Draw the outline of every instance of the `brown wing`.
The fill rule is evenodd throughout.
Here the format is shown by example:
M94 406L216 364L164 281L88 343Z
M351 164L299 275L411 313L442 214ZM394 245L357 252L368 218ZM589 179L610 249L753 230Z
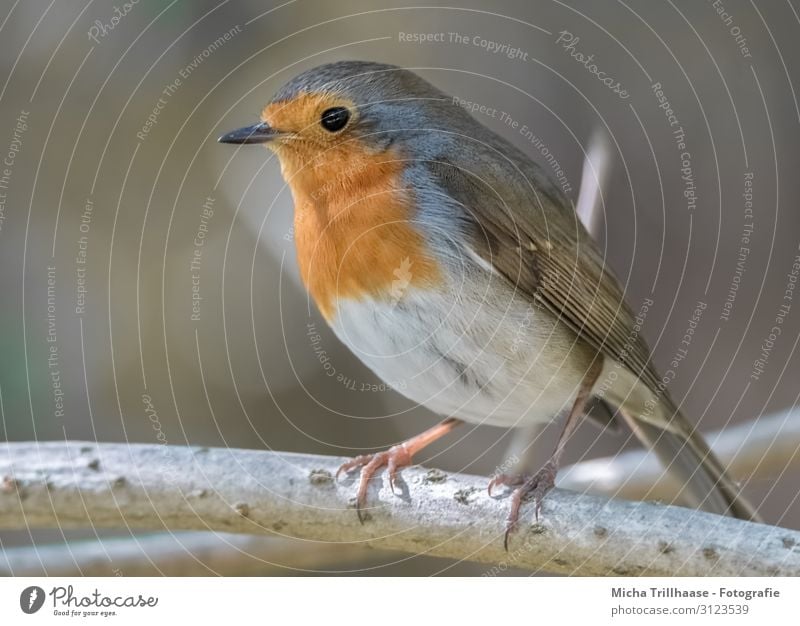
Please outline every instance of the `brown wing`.
M496 190L508 191L494 181L486 182L446 161L440 160L428 165L447 195L459 203L472 233L473 250L514 286L551 312L604 356L618 361L634 373L659 399L665 410L641 416L620 411L637 436L645 442L686 487L693 504L719 514L729 513L743 519L759 520L754 508L740 495L738 486L726 476L724 469L702 438L675 407L665 390L659 388L657 375L650 362L650 351L636 329L634 317L625 302L619 284L606 266L599 252L573 211L567 209L563 201L547 191L547 183L529 187L527 197L504 199ZM531 204L531 196L539 206L529 210L518 210Z
M502 198L503 188L462 169L447 161L435 161L428 165L447 194L461 204L474 229L474 251L527 296L550 311L599 352L625 365L654 392L658 395L658 378L650 363L650 350L635 328L634 319L616 279L610 272L598 250L573 211L559 206L560 200L532 187L528 199ZM513 202L523 202L522 206L530 206L533 194L539 206L528 211L512 210Z

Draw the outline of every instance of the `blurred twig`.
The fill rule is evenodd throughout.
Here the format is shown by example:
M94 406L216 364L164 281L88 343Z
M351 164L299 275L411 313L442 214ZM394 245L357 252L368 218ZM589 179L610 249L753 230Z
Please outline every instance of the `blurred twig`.
M594 131L589 140L583 165L581 182L578 199L575 208L577 214L586 229L595 240L601 240L601 233L602 219L605 208L605 203L603 197L603 191L606 187L611 174L613 159L611 144L607 134L599 128Z
M790 411L762 417L756 420L739 424L719 432L706 435L707 441L733 478L738 480L776 477L787 471L800 469L800 412ZM671 502L680 493L680 485L675 483L650 451L637 450L610 457L582 462L563 469L557 481L559 487L576 491L633 499L645 498Z
M502 547L503 522L509 501L487 497L485 478L412 468L404 470L403 494L392 494L384 481L377 480L369 496L372 506L367 523L360 525L350 504L354 486L348 481L337 483L331 476L342 459L275 452L140 445L55 442L49 443L11 443L0 447L0 528L37 528L122 527L155 530L212 530L251 534L281 535L319 542L355 544L490 563L489 572L510 567L592 575L620 574L689 575L800 575L800 532L725 518L676 507L610 500L555 489L545 500L541 524L523 524L520 532L513 536L508 554Z
M290 541L271 537L203 532L152 533L133 537L113 537L91 540L81 540L64 544L8 548L0 553L0 576L205 576L290 575L303 572L320 573L335 573L355 571L355 566L375 566L377 558L387 554L350 546Z

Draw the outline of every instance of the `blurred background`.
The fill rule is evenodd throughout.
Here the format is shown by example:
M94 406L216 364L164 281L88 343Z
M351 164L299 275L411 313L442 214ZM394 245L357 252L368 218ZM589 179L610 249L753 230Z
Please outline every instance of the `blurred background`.
M392 391L362 391L362 385L380 382L336 341L299 283L292 237L292 202L277 165L266 150L236 151L215 141L222 132L255 122L263 105L280 85L300 71L324 62L355 57L407 66L453 95L506 112L517 128L496 117L475 115L557 175L548 153L557 159L561 186L576 201L587 144L599 128L610 138L612 175L604 187L598 237L635 310L646 297L654 302L643 329L663 370L676 352L698 301L707 306L669 390L706 432L793 407L798 397L800 302L786 313L782 335L763 357L762 348L779 313L800 242L798 29L800 17L790 1L765 3L725 0L723 14L707 1L463 1L458 8L348 0L140 2L1 0L0 8L0 204L0 436L8 441L69 439L286 450L341 456L382 449L431 426L438 418ZM490 427L468 427L428 449L417 461L447 470L489 475L511 455L513 433ZM346 559L302 567L375 575L482 574L485 566L394 554L366 554L355 549ZM800 529L796 474L749 484L748 493L770 523ZM568 462L614 454L636 443L585 425L568 447ZM1 547L76 542L94 533L0 531ZM269 571L290 575L298 566L290 553L277 551ZM443 33L440 41L414 43L400 33ZM615 85L603 84L576 53L586 55ZM555 434L546 431L534 445L546 455ZM258 573L263 554L241 570ZM756 380L752 376L756 359L765 361ZM327 370L319 361L319 348L330 358ZM314 345L309 336L310 324L322 338ZM452 43L451 32L474 43Z

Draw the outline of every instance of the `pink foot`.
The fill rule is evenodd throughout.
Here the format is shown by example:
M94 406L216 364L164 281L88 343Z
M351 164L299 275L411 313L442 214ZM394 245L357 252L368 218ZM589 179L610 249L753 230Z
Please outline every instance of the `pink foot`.
M512 494L510 511L506 521L506 528L504 536L504 549L508 550L509 535L517 530L520 508L524 499L532 498L535 505L535 518L538 522L543 497L554 487L557 470L557 465L552 461L548 461L540 471L531 476L502 474L493 478L488 485L488 489L490 497L494 487L500 485L516 487Z
M354 469L361 467L356 502L356 509L359 520L362 524L364 520L362 511L366 502L366 498L369 481L381 467L386 466L391 490L394 494L398 469L410 465L412 456L405 444L400 444L385 451L372 454L361 455L341 465L336 474L337 479L342 472L348 473Z

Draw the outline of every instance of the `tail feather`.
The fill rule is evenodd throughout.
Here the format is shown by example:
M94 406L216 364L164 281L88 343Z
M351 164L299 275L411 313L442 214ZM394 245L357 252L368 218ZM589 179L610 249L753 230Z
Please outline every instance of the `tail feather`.
M607 360L601 378L612 383L602 386L603 399L618 407L618 413L642 442L654 452L666 469L682 486L681 496L687 504L711 512L753 521L761 521L754 508L741 494L739 487L726 473L723 465L712 452L705 441L680 412L664 390L657 396L629 370Z
M666 469L683 487L681 495L686 504L710 512L722 515L729 515L742 519L753 521L761 521L753 506L742 496L738 487L726 474L722 465L699 434L694 433L687 435L658 427L651 422L642 420L632 416L625 411L619 411L639 439L654 452Z

